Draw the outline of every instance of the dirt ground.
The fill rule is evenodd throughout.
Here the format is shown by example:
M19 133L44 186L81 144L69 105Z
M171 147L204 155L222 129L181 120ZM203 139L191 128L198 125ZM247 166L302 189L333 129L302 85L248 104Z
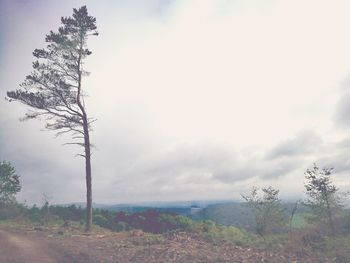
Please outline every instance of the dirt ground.
M140 231L120 233L113 233L109 232L96 234L86 235L65 230L54 229L17 229L0 227L0 263L95 263L99 262L110 263L114 262L127 263L162 263L176 262L193 263L220 263L229 262L252 263L263 262L280 263L287 262L291 263L304 262L333 262L326 259L298 259L292 255L282 254L258 250L254 248L241 247L230 244L214 244L193 233L180 233L160 236L148 235Z
M45 242L36 242L29 237L29 238L22 235L12 233L4 230L0 230L0 262L16 263L27 262L31 262L52 263L56 262L52 257L52 256L45 252L49 249L47 249Z

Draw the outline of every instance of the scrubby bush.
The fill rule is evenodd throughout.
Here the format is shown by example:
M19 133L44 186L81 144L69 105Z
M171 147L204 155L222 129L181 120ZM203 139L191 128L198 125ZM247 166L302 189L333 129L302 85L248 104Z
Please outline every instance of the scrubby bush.
M84 220L86 212L85 209L75 206L77 205L63 206L59 206L55 205L55 206L52 205L48 208L50 209L50 213L57 216L59 219L73 221L79 221Z
M247 245L251 243L256 237L245 230L241 229L231 226L225 226L219 225L209 220L204 220L206 221L195 222L193 226L193 230L201 234L206 238L214 242L228 242L233 243L237 245Z
M159 220L158 219L161 229L165 232L174 230L178 229L179 230L191 230L194 224L193 220L187 217L179 215L169 214L161 214Z
M93 223L99 226L106 228L108 228L108 222L109 224L108 220L102 215L98 214L97 215L93 215Z
M130 227L128 223L124 222L119 222L115 224L113 224L114 226L112 229L112 230L117 231L127 231L132 229L131 225Z
M1 204L0 205L0 220L6 220L18 218L24 216L26 210L25 206L15 202L11 202L13 203Z
M274 189L270 186L262 189L262 195L259 194L259 189L254 187L249 195L242 195L242 197L245 201L244 205L250 208L254 216L256 227L256 233L262 236L273 233L280 232L282 228L284 228L286 224L286 218L283 210L281 205L281 201L278 196L279 190Z
M36 222L40 222L42 218L42 213L40 208L35 205L31 206L33 207L27 209L26 213L26 217L30 220Z

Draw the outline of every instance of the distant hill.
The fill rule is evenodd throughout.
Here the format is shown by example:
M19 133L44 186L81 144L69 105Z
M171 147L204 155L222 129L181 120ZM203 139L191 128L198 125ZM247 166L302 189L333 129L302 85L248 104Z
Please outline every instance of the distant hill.
M193 201L163 202L146 202L123 204L99 204L93 203L93 208L102 209L118 212L134 213L152 209L154 209L160 212L170 212L191 217L192 219L199 220L211 220L219 224L230 226L234 226L242 228L251 229L255 228L255 222L254 217L250 209L244 206L242 202L234 202L231 200L197 200ZM287 217L290 217L293 208L295 204L294 202L286 202L282 204ZM64 206L75 205L84 208L86 203L72 203L70 204L61 205ZM306 212L306 208L300 205L296 213L300 214Z
M182 201L160 202L141 202L133 203L111 204L105 204L93 203L93 208L106 209L116 211L123 210L127 208L189 208L193 206L199 207L201 208L205 208L211 205L219 204L223 204L232 202L232 200L193 200L191 201ZM62 204L59 206L67 206L74 205L79 206L85 209L86 203L82 202L75 202L73 203Z
M197 217L202 219L206 219L211 220L219 224L230 226L231 225L243 228L249 229L253 228L255 223L254 218L249 208L242 205L242 203L234 202L235 203L217 204L211 205L203 209Z

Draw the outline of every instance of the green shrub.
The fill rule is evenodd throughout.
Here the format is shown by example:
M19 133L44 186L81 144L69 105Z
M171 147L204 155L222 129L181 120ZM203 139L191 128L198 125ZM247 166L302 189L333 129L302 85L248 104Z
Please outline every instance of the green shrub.
M0 220L4 220L13 219L23 216L23 215L25 212L25 207L22 205L14 202L12 203L4 204L0 204Z
M113 226L112 230L120 232L125 231L131 230L132 229L129 225L128 223L124 222L120 222L116 223L114 227Z
M39 209L35 204L34 206L28 209L27 210L26 215L28 219L34 222L41 222L42 218L42 215L40 207Z
M108 223L109 223L107 219L103 216L99 214L95 215L93 215L93 223L101 227L108 227Z
M255 235L251 234L245 230L231 226L227 226L219 225L212 221L208 220L202 221L192 221L191 225L190 230L194 231L202 235L206 238L213 242L229 242L238 245L248 245L256 238Z
M164 226L163 227L165 231L178 230L190 230L193 228L194 222L193 220L188 217L183 216L179 215L173 216L175 215L169 214L162 214L159 218L159 223Z
M148 245L152 245L159 244L163 242L164 242L164 237L162 235L156 234L148 234L146 235L145 236L145 243Z

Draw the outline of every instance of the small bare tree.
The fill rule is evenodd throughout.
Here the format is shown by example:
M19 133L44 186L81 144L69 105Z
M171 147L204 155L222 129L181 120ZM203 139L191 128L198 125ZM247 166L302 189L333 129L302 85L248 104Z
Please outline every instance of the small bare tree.
M262 189L262 196L258 193L258 189L254 187L249 195L241 195L244 200L246 201L244 205L245 205L251 209L254 215L256 224L256 231L259 235L263 236L285 225L285 217L281 206L281 202L278 197L279 191L270 186Z
M296 201L294 204L293 209L292 207L289 223L289 232L291 235L292 231L293 225L293 220L298 208L298 206L300 202L301 201Z
M92 222L92 197L91 174L91 146L89 133L93 119L88 117L84 100L84 94L82 84L82 78L88 73L83 68L84 59L92 53L87 47L87 40L89 36L98 34L96 30L96 19L88 14L86 6L77 9L73 9L73 17L61 17L62 25L55 34L52 30L46 37L47 47L44 49L35 49L33 54L37 59L33 64L33 71L20 86L21 88L15 91L10 91L6 93L10 101L18 101L28 106L32 109L27 113L23 119L31 119L41 117L46 119L46 129L57 131L57 136L67 133L70 133L75 141L70 142L66 144L74 144L84 147L84 152L78 155L85 157L86 178L87 198L86 231L90 231Z

